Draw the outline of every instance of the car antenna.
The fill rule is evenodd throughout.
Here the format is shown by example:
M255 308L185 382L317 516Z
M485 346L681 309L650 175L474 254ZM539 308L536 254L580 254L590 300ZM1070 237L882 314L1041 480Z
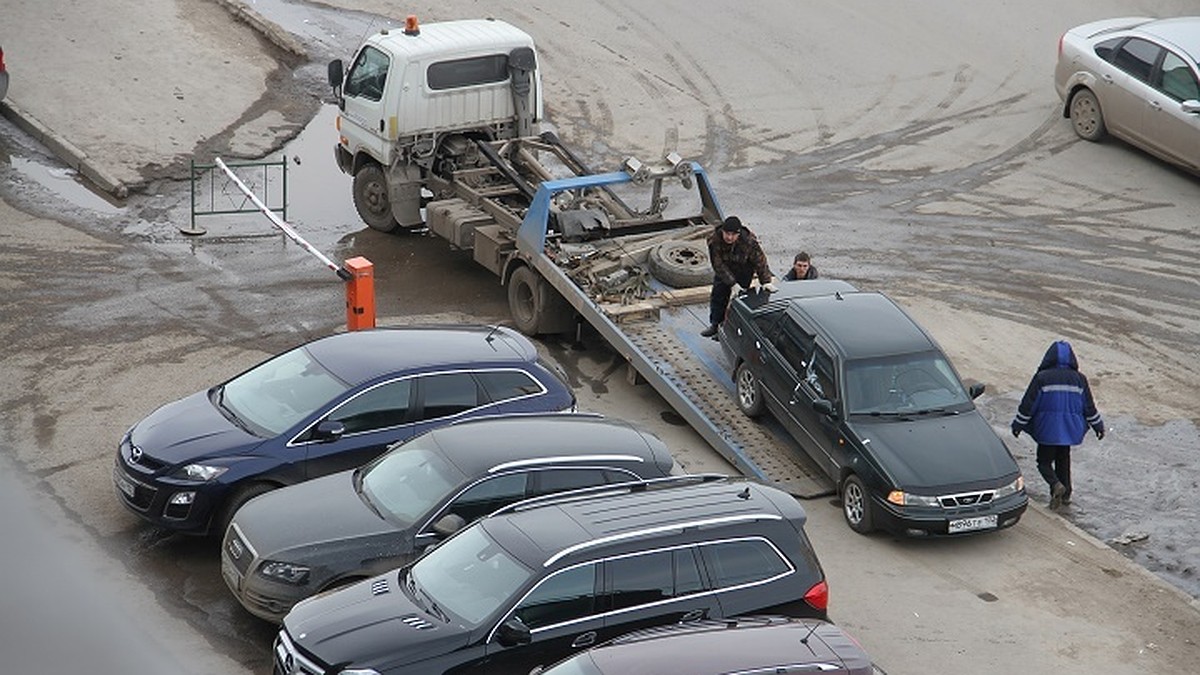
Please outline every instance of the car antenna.
M835 299L840 301L844 299L840 292L841 291L835 291Z
M749 499L751 495L749 487L747 485L742 491L737 494L738 498L745 500Z
M499 324L491 325L491 329L485 338L485 341L490 343L494 339L494 335L499 332L500 328Z

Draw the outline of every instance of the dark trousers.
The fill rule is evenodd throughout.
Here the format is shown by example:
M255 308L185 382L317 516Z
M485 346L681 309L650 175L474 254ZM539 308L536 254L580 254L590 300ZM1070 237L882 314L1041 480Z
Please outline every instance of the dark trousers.
M1051 488L1056 483L1062 483L1066 489L1066 494L1070 495L1072 489L1070 463L1070 457L1071 445L1048 445L1038 444L1036 458L1038 471Z
M710 306L709 319L710 325L720 325L724 320L732 292L732 286L726 283L718 277L714 277L710 299ZM743 289L748 288L753 278L753 271L735 280Z

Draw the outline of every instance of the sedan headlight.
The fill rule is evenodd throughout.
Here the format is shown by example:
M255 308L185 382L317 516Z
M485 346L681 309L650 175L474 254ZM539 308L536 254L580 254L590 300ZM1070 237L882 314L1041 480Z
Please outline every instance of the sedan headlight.
M182 479L201 482L208 482L218 477L228 470L229 467L199 464L189 464L173 472L172 477Z
M1023 476L1018 476L1016 480L996 490L995 495L997 499L1009 496L1023 491L1024 487L1023 480Z
M308 579L310 570L308 566L276 561L267 561L258 570L259 574L270 579L296 585L304 584Z
M937 507L941 505L939 499L934 496L915 495L898 490L892 490L888 495L887 500L892 503L901 506L926 506Z

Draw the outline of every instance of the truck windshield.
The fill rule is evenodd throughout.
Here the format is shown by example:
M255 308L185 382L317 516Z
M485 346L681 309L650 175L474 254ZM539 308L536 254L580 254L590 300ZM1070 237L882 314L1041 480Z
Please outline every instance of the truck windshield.
M938 409L949 409L970 404L970 398L946 358L940 352L931 351L919 353L896 355L878 358L851 360L846 365L846 383L847 409L850 414L876 414L909 413Z
M367 45L358 55L347 76L343 91L343 96L362 98L373 101L381 100L387 78L390 62L388 56L377 48Z

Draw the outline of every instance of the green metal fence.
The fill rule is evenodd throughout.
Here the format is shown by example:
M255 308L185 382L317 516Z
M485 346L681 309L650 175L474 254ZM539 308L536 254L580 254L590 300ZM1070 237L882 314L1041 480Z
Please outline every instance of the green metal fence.
M197 218L202 216L256 213L260 210L247 195L242 192L228 175L216 164L199 164L193 159L191 163L191 215L189 229L179 228L184 234L204 234L204 229L197 226ZM224 162L270 211L278 213L283 220L287 220L287 156L276 160L251 161L243 162Z

